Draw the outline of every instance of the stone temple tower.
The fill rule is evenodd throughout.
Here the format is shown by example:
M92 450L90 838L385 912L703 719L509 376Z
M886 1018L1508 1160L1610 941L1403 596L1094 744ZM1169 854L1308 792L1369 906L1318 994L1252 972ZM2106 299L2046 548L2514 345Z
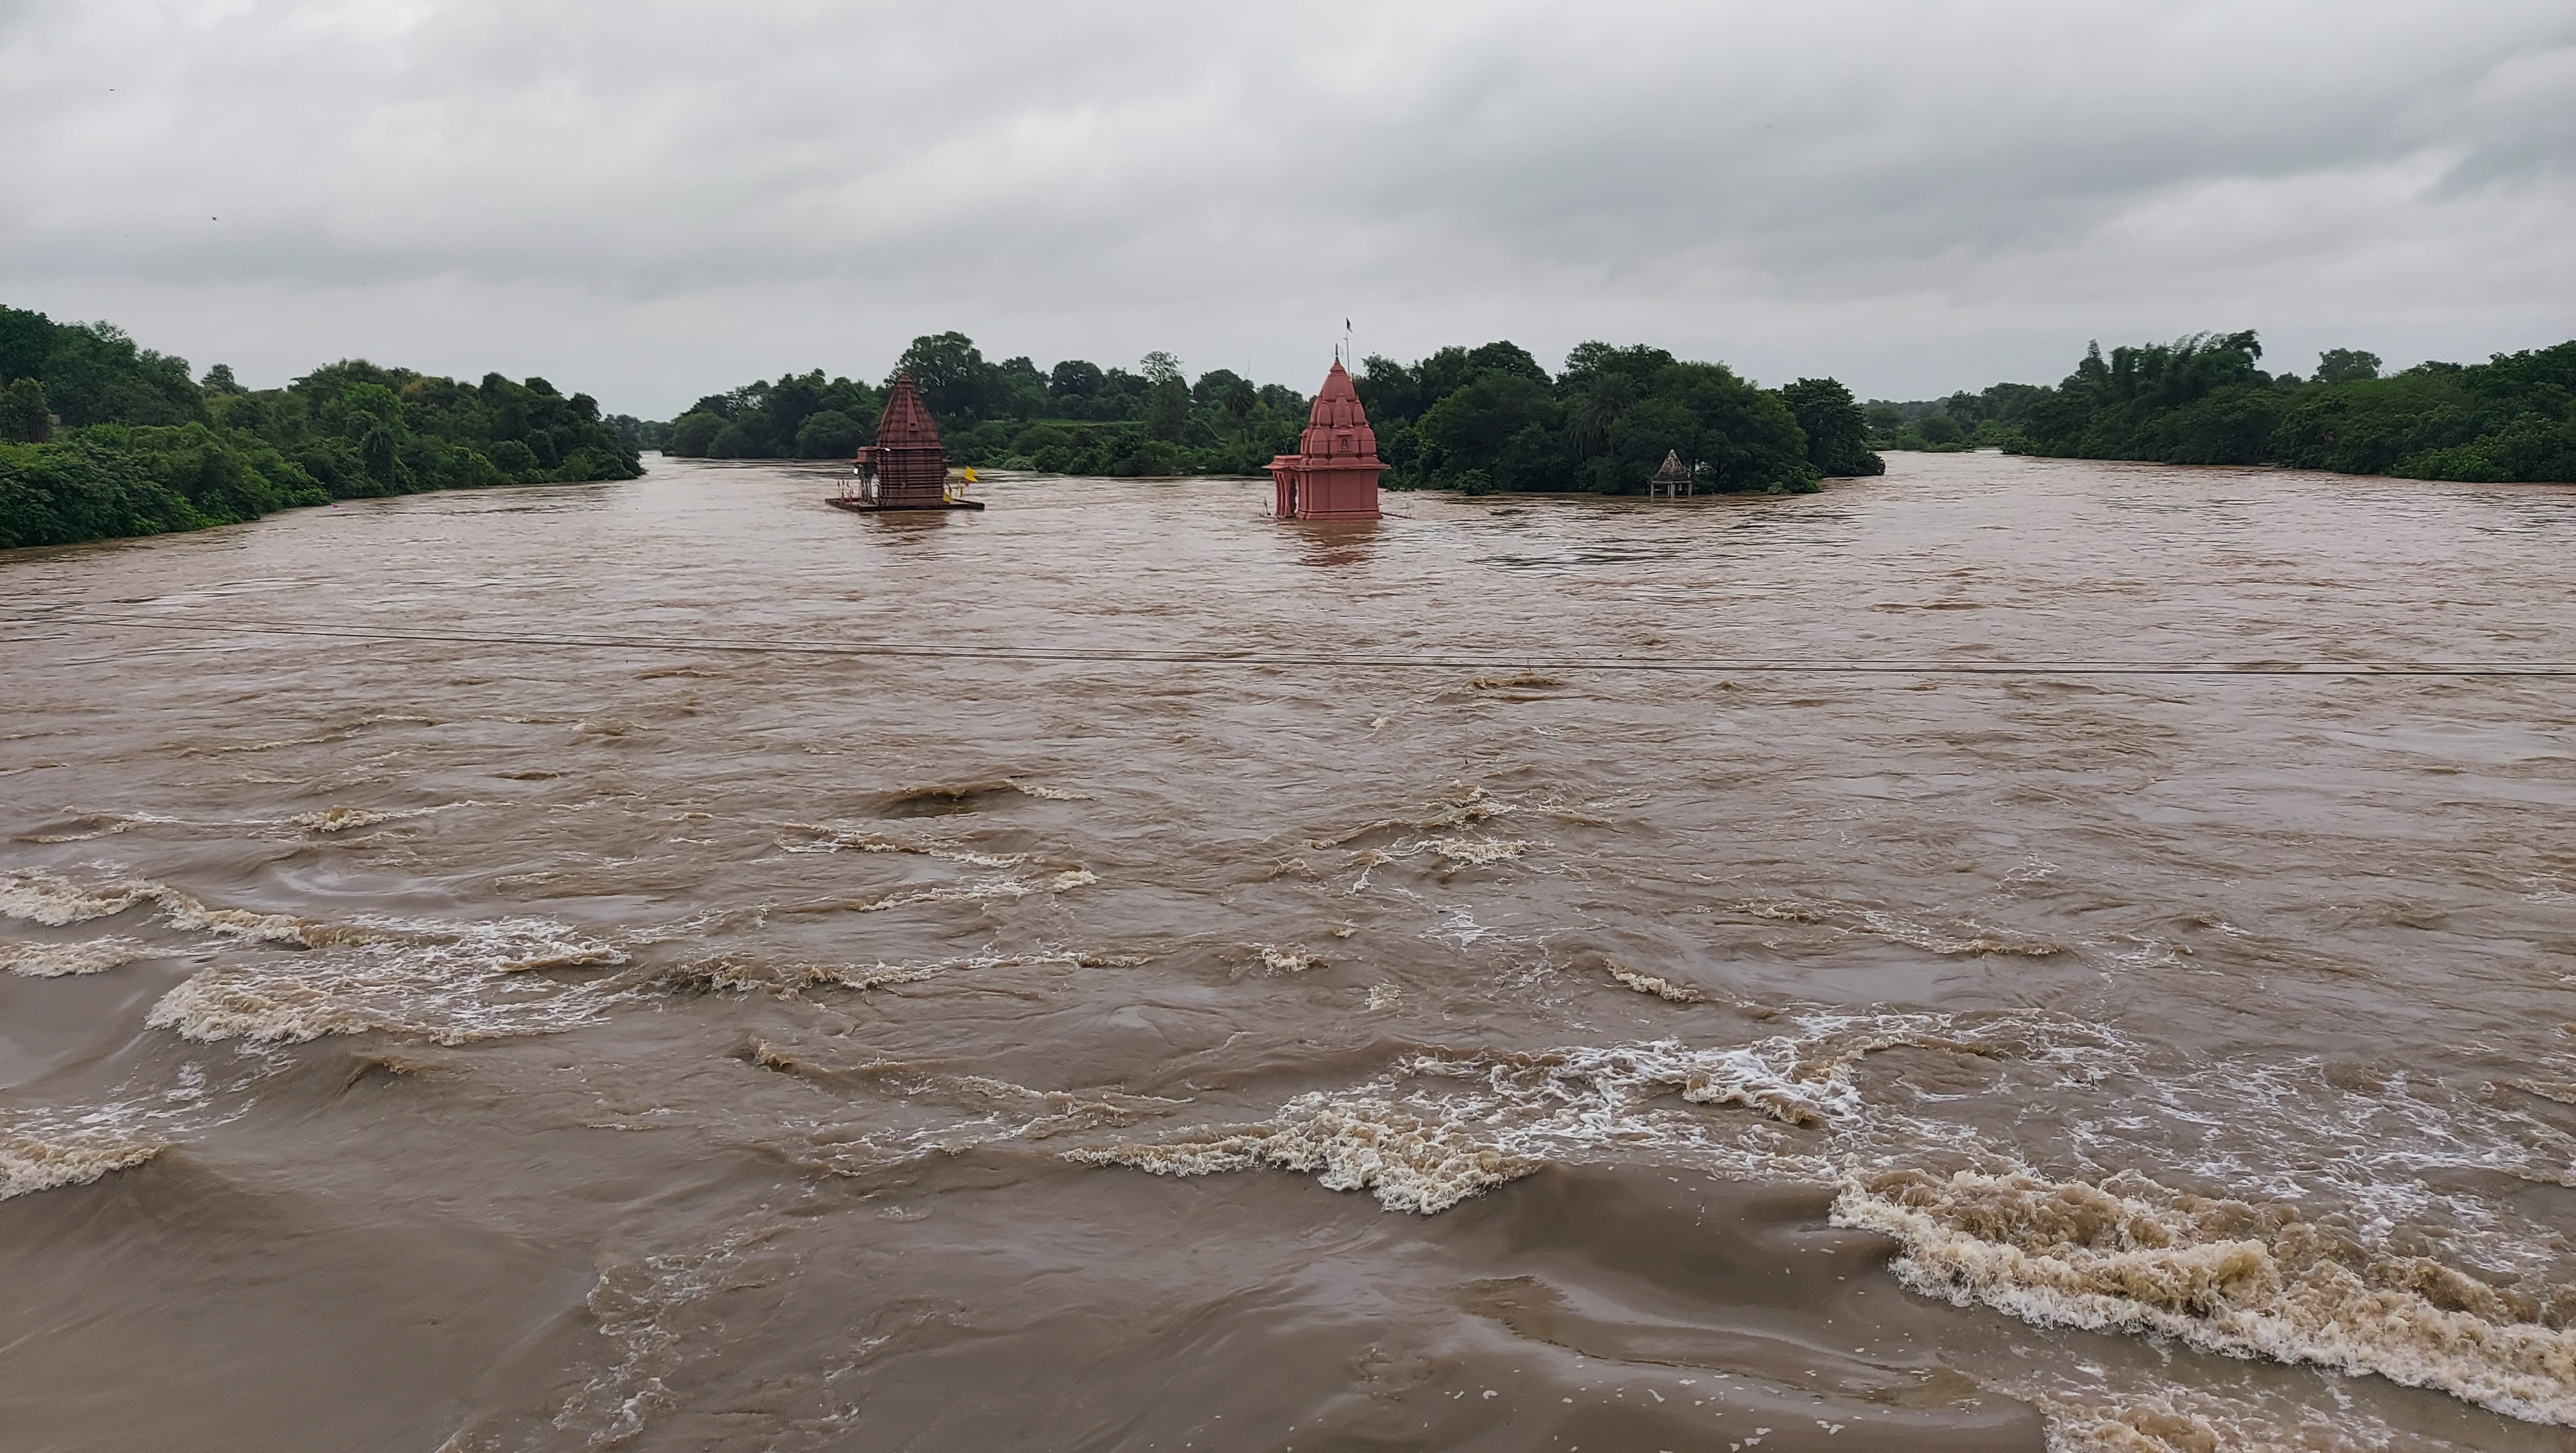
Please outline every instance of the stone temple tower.
M1277 487L1276 516L1281 519L1379 519L1378 482L1385 468L1377 453L1375 437L1350 378L1337 358L1314 402L1296 454L1277 455L1269 465Z
M874 479L874 504L883 509L941 508L945 483L945 457L937 427L908 372L899 375L889 393L873 445L861 448L856 463L862 476Z
M865 513L923 510L982 510L985 505L948 494L944 452L936 424L909 373L898 374L890 390L873 444L859 448L841 494L823 501L839 509Z

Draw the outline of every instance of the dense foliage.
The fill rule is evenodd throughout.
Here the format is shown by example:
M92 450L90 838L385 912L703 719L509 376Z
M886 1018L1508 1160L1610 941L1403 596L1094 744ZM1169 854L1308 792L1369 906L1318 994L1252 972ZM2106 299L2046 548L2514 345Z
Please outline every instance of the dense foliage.
M1575 348L1554 378L1524 350L1506 341L1473 348L1449 347L1411 365L1371 356L1356 383L1390 469L1385 483L1394 488L1453 488L1469 492L1573 490L1617 494L1639 494L1670 452L1693 466L1700 488L1719 491L1806 492L1821 475L1877 473L1884 466L1864 446L1859 412L1846 389L1830 380L1804 380L1779 393L1760 389L1720 364L1679 361L1662 349L1588 342ZM1804 408L1821 430L1812 438L1799 422Z
M0 548L166 532L244 521L280 508L427 490L518 483L634 478L641 463L587 395L564 396L542 378L515 382L494 374L473 385L354 360L328 365L281 389L249 392L220 364L192 383L186 361L143 349L111 324L56 324L41 314L0 307Z
M663 447L679 457L845 459L871 438L894 375L909 371L941 428L949 459L954 463L1097 475L1240 474L1258 472L1274 454L1292 446L1305 417L1306 397L1280 385L1257 386L1229 370L1213 370L1192 383L1170 353L1149 353L1135 372L1069 359L1043 372L1026 356L992 364L964 334L952 332L915 338L881 388L812 371L705 397L668 425L640 424L639 442L665 430Z
M1831 380L1806 380L1774 394L1752 386L1721 365L1679 362L1663 350L1582 344L1555 378L1525 351L1508 342L1443 350L1412 366L1372 357L1355 381L1378 435L1389 487L1639 493L1670 450L1698 465L1703 489L1805 491L1820 475L1875 474L1884 467L1866 445L1866 423L1848 391ZM1303 393L1220 369L1190 379L1170 353L1148 353L1134 372L1071 359L1042 371L1027 357L991 364L962 333L918 337L887 377L909 371L939 423L952 462L1090 475L1254 474L1295 446L1311 401ZM707 397L666 426L669 450L678 456L723 458L839 458L871 436L884 391L814 371Z
M2251 331L2189 336L2169 344L2114 348L2106 358L2097 344L2056 388L2009 384L1931 404L1873 404L1866 412L1884 447L1960 448L1990 445L2038 455L2203 464L2274 465L2415 478L2486 482L2576 482L2576 341L2537 351L2496 355L2484 364L2427 363L2386 378L2376 355L2356 350L2328 350L2311 380L2262 371L2260 341Z

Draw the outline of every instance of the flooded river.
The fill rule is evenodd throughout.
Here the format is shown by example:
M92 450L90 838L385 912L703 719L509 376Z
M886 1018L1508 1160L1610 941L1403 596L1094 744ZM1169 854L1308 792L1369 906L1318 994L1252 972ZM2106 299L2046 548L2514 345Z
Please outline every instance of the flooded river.
M871 520L825 509L826 473L661 460L643 481L354 503L198 535L0 557L0 1450L1289 1450L2566 1449L2576 1390L2576 678L2371 673L2363 663L2576 662L2576 492L1904 454L1888 476L1801 499L1633 502L1397 496L1374 528L1270 523L1267 484L1001 480L986 514ZM2022 670L2064 662L2302 664L2294 673Z

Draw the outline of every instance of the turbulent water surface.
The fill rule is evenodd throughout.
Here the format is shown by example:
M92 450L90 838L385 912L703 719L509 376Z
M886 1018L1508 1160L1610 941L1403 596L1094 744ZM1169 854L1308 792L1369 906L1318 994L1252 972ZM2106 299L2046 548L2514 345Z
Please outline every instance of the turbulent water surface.
M1396 496L1377 527L1287 527L1261 518L1267 484L1004 481L986 514L871 520L824 509L818 473L663 462L644 481L356 503L205 534L0 558L0 1449L30 1450L1121 1449L2565 1449L2576 1408L2576 681L2368 674L2366 662L2576 662L2576 494L2265 473L1901 455L1892 475L1797 500L1642 502ZM2303 675L1968 674L1960 666L2061 661L2356 663ZM1874 674L1757 670L1866 661Z

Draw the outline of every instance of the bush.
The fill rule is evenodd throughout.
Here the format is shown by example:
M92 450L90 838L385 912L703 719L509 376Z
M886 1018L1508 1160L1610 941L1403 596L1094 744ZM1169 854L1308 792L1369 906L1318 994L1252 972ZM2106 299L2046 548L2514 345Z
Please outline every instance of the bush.
M715 437L724 427L725 421L714 413L694 412L683 416L671 424L668 449L675 457L707 458Z
M824 410L811 415L798 431L795 440L796 456L803 459L831 459L852 457L868 437L863 425L847 414L837 410Z

